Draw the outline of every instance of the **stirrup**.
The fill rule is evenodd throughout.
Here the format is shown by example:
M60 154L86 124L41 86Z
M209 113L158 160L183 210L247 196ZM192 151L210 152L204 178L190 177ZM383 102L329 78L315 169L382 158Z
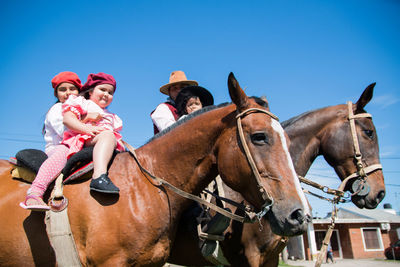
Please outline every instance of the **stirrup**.
M24 202L21 202L19 203L20 207L21 207L27 210L38 211L46 211L50 210L50 207L44 203L43 199L39 196L32 194L28 194L30 195L27 195ZM30 199L34 199L38 201L38 202L42 202L45 204L33 205L27 205L26 202Z

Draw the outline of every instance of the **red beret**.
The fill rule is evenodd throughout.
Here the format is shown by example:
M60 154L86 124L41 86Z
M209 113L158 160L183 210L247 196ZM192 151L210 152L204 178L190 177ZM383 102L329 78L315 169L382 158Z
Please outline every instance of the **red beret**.
M67 82L65 83L70 83L74 85L80 90L82 86L81 81L76 73L67 71L63 72L61 72L54 77L51 81L52 82L52 86L55 90L61 83Z
M113 86L114 88L114 92L116 89L116 82L112 75L100 72L96 74L90 73L86 82L83 86L81 91L82 93L87 91L97 86L98 85L105 84L109 84Z

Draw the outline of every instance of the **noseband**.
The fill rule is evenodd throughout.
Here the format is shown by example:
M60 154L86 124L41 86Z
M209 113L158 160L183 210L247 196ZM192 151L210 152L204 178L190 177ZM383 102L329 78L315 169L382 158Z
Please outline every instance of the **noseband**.
M383 169L381 164L375 164L368 166L364 166L362 160L362 156L357 135L355 124L355 119L360 118L372 118L372 115L368 113L363 113L354 115L353 110L353 106L351 101L347 101L348 109L348 118L350 125L351 132L353 141L354 151L354 157L356 161L356 165L357 171L345 178L341 184L338 190L343 190L347 182L351 179L357 177L356 181L353 182L352 188L354 193L352 195L364 196L368 194L370 189L367 182L368 174L369 174L377 170Z
M271 208L274 203L273 197L271 195L261 184L261 177L254 160L251 154L247 144L244 136L243 129L241 121L241 118L251 113L260 113L258 112L265 113L273 119L279 121L278 117L266 110L257 108L250 108L240 113L236 116L237 122L237 126L240 138L241 143L245 152L245 154L256 180L259 191L262 195L263 200L265 201L260 212L255 215L259 221Z

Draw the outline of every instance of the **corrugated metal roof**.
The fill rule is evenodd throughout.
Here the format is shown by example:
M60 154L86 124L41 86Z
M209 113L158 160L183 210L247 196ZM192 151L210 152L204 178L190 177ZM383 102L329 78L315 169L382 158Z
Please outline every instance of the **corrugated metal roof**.
M338 212L338 216L335 222L338 223L400 223L400 216L391 213L382 209L376 209L372 210L366 209L361 209L354 207L347 207L345 208L339 208ZM330 213L326 218L320 219L314 219L313 222L314 224L323 223L330 223Z

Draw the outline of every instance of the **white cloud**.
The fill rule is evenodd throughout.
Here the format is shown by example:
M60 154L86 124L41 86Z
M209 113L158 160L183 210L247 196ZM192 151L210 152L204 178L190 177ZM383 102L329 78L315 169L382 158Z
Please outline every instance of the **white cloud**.
M392 95L388 94L386 95L382 95L374 97L371 103L374 105L380 106L381 109L383 109L395 104L400 101L400 99Z

